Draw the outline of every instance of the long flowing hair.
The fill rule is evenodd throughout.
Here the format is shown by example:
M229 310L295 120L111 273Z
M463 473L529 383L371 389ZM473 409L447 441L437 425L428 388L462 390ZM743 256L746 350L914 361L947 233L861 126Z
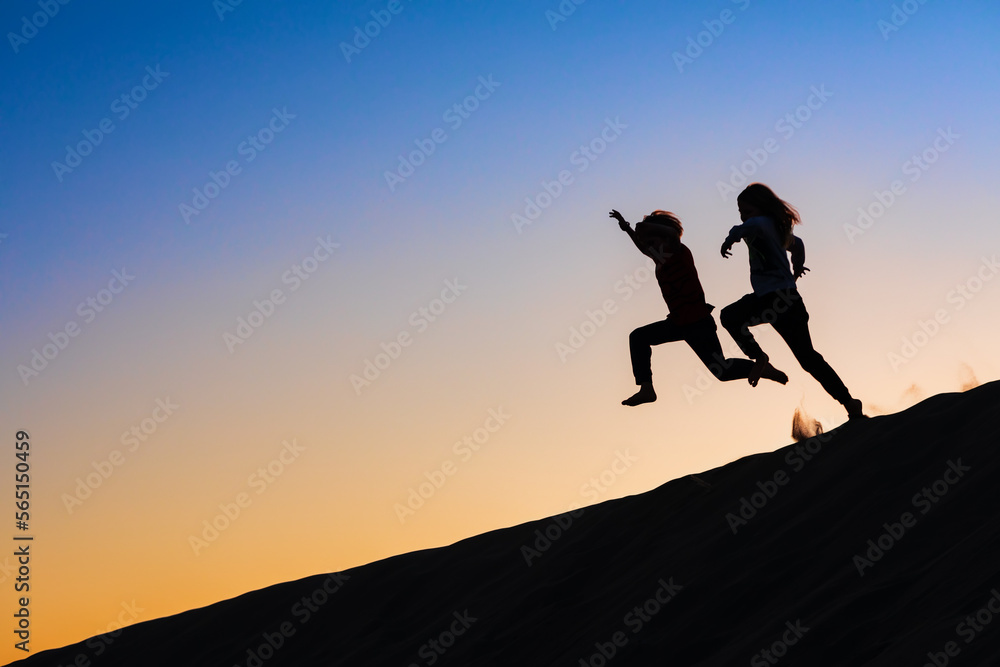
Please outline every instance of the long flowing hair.
M792 226L801 223L800 215L796 209L788 203L781 199L767 186L761 183L752 183L743 190L738 197L738 201L751 205L758 209L766 216L772 219L777 226L777 231L786 249L791 246L793 238Z

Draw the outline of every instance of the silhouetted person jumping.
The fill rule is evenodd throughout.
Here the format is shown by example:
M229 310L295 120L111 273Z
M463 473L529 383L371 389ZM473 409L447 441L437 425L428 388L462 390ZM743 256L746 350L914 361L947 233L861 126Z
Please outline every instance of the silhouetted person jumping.
M636 394L622 401L623 405L634 406L656 400L651 371L651 346L681 340L686 342L717 379L724 381L749 378L755 363L747 359L728 359L724 357L711 311L715 308L706 302L690 250L679 241L683 231L680 221L671 213L659 209L643 218L634 231L617 210L612 210L609 215L618 220L620 228L627 233L640 251L654 260L656 278L669 311L665 320L637 328L630 334L629 341L632 368L636 383L640 388ZM784 373L765 362L757 375L784 384L788 379Z
M804 243L792 233L793 225L800 223L799 214L792 206L777 197L771 189L759 182L747 186L737 199L742 224L732 228L721 249L722 257L728 258L733 245L741 240L746 242L749 251L750 275L753 292L721 310L720 320L744 353L755 361L749 375L749 383L755 386L770 365L768 356L755 341L748 327L770 323L787 344L804 370L811 374L827 392L845 406L850 418L864 417L861 401L854 398L834 370L813 347L808 327L809 315L796 288L796 280L806 272ZM786 253L791 253L792 269Z

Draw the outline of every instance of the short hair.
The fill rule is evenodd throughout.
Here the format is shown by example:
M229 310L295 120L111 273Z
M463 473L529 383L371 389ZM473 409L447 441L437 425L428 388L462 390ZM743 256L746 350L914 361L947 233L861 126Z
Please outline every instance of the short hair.
M643 219L643 222L648 223L672 227L677 233L678 237L682 236L683 232L683 228L681 223L677 216L670 212L663 210L655 210Z

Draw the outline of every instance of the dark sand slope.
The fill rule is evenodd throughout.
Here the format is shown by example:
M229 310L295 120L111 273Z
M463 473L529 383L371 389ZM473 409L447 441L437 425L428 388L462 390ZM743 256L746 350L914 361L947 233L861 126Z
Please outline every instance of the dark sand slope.
M350 570L332 595L315 593L339 584L321 575L260 590L201 609L127 627L93 666L371 665L494 665L797 665L1000 665L1000 613L1000 586L1000 506L996 449L1000 440L1000 382L962 393L937 395L902 413L849 424L818 438L666 484L650 492L592 506L564 529L547 519L480 535L447 547L402 555ZM35 655L16 665L71 665L80 653L92 659L94 651L84 643ZM743 497L762 505L744 524L736 524ZM279 632L283 622L288 635L277 650L269 649L263 634ZM306 619L300 600L313 594L322 604ZM522 545L538 549L528 567ZM820 450L808 460L800 452L807 446ZM263 646L262 661L247 652ZM557 538L545 543L536 530Z

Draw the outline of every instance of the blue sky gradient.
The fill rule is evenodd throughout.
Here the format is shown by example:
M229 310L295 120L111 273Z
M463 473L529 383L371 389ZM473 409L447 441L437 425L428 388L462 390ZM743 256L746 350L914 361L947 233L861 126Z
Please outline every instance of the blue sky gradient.
M707 3L384 1L316 4L245 0L220 16L212 0L143 4L69 2L16 51L9 39L40 4L18 0L0 8L0 146L0 401L4 432L25 427L46 446L38 453L37 511L50 543L121 559L122 577L88 579L88 563L51 555L39 645L56 646L102 630L79 619L105 618L121 600L140 595L154 616L173 613L270 583L355 564L563 511L587 477L631 446L642 462L600 500L648 490L667 480L787 443L791 414L801 406L833 428L844 415L769 329L758 337L793 380L784 388L714 383L695 399L684 393L704 370L680 343L653 351L658 404L628 411L618 403L633 390L627 352L628 332L667 313L651 281L626 299L616 286L644 262L607 214L614 207L633 222L657 207L678 213L714 313L750 290L745 249L723 261L718 248L738 217L734 196L720 196L719 184L757 154L748 182L760 179L801 210L809 273L801 284L816 344L873 414L897 410L925 395L1000 376L992 257L998 248L996 168L1000 12L994 2L711 2ZM309 464L297 464L207 556L193 555L186 539L289 436L308 443ZM66 512L63 497L162 396L184 406L78 513ZM500 404L515 416L410 523L401 526L392 507ZM231 352L224 336L278 288L283 299L263 325ZM609 298L617 308L584 347L562 360L558 346ZM405 332L414 342L360 393L350 378ZM24 381L19 370L71 321L81 330L37 376ZM124 269L135 277L91 322L77 309ZM107 119L114 127L72 171L58 176L52 167ZM912 358L894 366L891 356L941 309L949 319ZM425 331L410 318L439 297L450 280L467 287ZM854 234L849 226L898 180L904 189L870 227ZM347 61L343 48L374 13L392 19ZM391 188L385 175L430 140L435 150ZM226 186L187 222L182 213L213 175ZM311 256L315 271L295 289L283 277ZM283 561L274 535L301 540L295 558ZM957 287L988 273L971 299L949 300ZM548 196L552 201L521 229L512 221ZM705 46L679 68L677 56L700 38ZM935 162L916 172L908 162L927 150ZM895 31L886 29L902 6L915 10ZM250 136L273 140L248 160ZM122 516L133 522L127 535L108 528ZM316 260L322 242L339 245L328 259ZM121 97L145 97L124 117ZM576 7L565 21L551 22L559 7ZM142 561L161 579L126 569ZM458 124L454 105L469 105Z

